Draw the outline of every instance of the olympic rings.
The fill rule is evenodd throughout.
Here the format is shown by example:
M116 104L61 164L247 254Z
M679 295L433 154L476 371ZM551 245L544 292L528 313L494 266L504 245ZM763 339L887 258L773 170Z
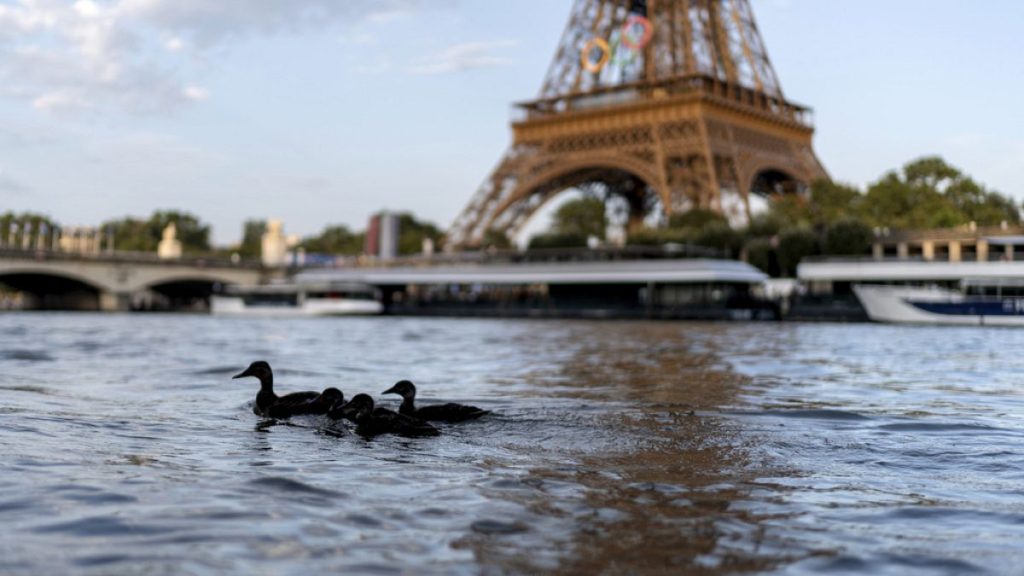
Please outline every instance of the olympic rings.
M611 50L607 41L600 38L593 38L585 44L581 53L581 63L584 70L595 74L601 72L608 63L611 57ZM601 56L596 62L591 59L591 54L594 49L601 49Z
M641 15L633 14L627 20L623 27L621 36L623 45L633 50L639 51L646 47L653 37L654 31L654 27L650 20ZM643 30L639 38L634 38L634 27L639 25Z
M643 50L650 42L654 34L654 27L649 19L638 14L631 14L620 30L613 33L612 38L615 47L614 50L607 40L600 38L593 38L584 45L581 54L581 65L585 71L596 74L601 72L612 59L614 54L616 65L632 62L637 53ZM592 58L592 54L595 49L599 49L602 53L596 62ZM642 30L637 30L638 25Z

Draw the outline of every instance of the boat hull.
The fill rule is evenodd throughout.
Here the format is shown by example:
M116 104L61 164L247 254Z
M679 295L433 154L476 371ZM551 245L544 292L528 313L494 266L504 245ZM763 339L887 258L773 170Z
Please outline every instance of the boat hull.
M1024 326L1024 298L1012 297L1003 298L971 297L958 292L937 288L921 288L875 285L855 285L853 289L871 320L879 322L921 324Z
M211 313L215 315L281 317L341 316L362 315L374 315L381 314L383 310L381 303L370 300L340 299L319 299L307 298L301 304L291 305L252 305L245 302L244 297L214 296L211 299Z

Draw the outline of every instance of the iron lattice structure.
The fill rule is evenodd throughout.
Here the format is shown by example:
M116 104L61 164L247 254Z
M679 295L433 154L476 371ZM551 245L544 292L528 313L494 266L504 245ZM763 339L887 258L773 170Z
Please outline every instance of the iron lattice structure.
M514 236L545 203L563 190L601 184L606 192L624 197L630 209L630 226L639 225L652 205L666 215L700 206L749 219L750 195L803 190L810 181L828 176L812 150L813 129L810 109L786 100L763 43L748 0L577 0L538 99L517 105L512 145L453 225L448 236L449 247L479 247L488 231Z

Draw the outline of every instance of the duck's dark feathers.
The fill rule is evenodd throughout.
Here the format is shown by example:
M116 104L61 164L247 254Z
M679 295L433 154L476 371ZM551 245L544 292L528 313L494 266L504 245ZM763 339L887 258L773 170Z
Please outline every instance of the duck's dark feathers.
M359 394L343 407L332 411L330 415L342 418L346 418L357 424L356 433L365 436L375 436L389 433L409 437L418 437L437 436L441 433L428 423L413 417L406 416L384 408L375 408L372 398L364 394Z
M319 393L310 391L293 393L283 396L277 396L273 389L273 375L270 365L264 361L255 361L245 370L232 378L255 377L261 382L261 388L256 397L256 401L253 408L254 413L261 416L269 416L275 418L286 418L293 415L292 411L295 407L308 403L318 397Z
M344 400L344 396L342 392L336 388L328 388L311 400L296 405L290 410L292 415L323 415L327 414L337 405L342 404Z
M420 419L426 421L436 421L452 423L475 419L491 412L472 406L453 403L426 406L418 408L415 405L416 388L412 382L404 380L397 383L383 394L397 394L403 398L399 411L400 414Z
M257 412L258 415L268 416L274 418L282 419L301 414L310 414L310 412L305 411L308 406L319 398L320 394L316 392L298 392L279 397L272 403L268 407L264 408L262 413ZM255 412L258 408L258 401L256 406L253 407Z
M404 401L400 409L400 413L403 414L416 417L426 421L439 421L453 423L474 419L490 413L490 412L473 406L454 403L450 403L437 405L431 405L418 408L408 406Z

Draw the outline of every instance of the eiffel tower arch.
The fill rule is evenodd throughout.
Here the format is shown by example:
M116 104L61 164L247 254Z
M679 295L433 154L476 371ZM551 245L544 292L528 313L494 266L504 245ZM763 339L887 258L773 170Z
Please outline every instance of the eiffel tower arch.
M489 230L514 236L544 204L567 189L599 186L605 194L626 198L631 226L638 225L653 205L666 216L698 207L750 218L750 195L801 191L815 179L828 177L812 148L813 128L810 109L786 100L756 25L748 0L577 0L538 99L516 105L512 145L447 233L451 248L478 247Z

